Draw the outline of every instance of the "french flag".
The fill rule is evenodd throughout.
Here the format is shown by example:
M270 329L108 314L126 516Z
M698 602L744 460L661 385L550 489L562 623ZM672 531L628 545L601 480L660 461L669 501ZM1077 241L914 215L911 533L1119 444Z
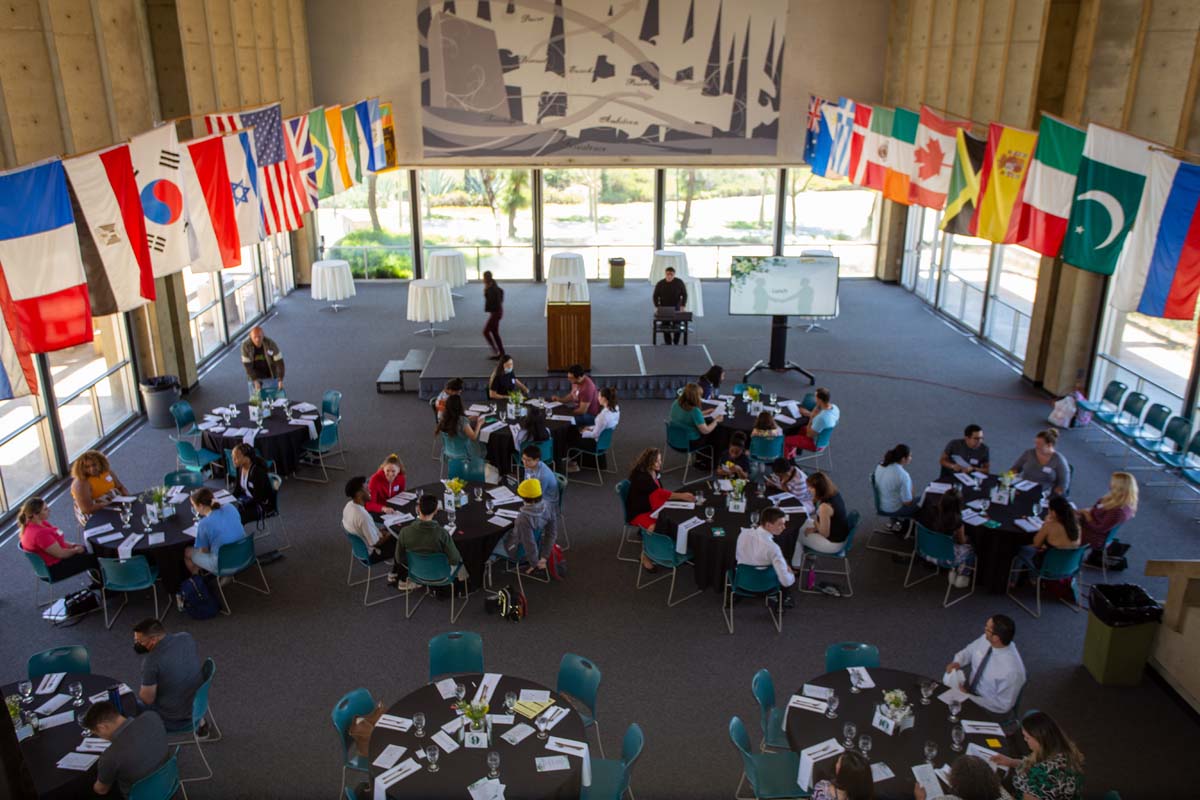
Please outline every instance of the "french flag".
M1160 152L1152 154L1149 174L1136 219L1115 270L1116 276L1110 304L1118 310L1169 319L1193 320L1200 280L1200 166L1182 162Z
M93 333L89 296L65 171L61 160L54 159L0 175L0 289L0 308L8 325L15 330L15 339L31 352L51 352L91 341Z

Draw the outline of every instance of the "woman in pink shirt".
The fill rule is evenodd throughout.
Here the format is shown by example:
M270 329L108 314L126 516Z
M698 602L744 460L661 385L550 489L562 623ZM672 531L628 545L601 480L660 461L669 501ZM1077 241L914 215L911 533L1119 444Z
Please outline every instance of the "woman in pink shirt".
M19 512L18 523L20 530L20 546L24 551L40 556L47 566L51 577L55 581L72 576L96 567L95 557L87 552L83 546L68 543L59 529L48 522L49 508L43 499L35 497L26 501Z
M1131 519L1136 514L1138 502L1138 485L1134 476L1126 472L1114 472L1110 478L1109 491L1090 508L1077 512L1081 530L1083 542L1099 551L1104 548L1107 535L1116 527Z

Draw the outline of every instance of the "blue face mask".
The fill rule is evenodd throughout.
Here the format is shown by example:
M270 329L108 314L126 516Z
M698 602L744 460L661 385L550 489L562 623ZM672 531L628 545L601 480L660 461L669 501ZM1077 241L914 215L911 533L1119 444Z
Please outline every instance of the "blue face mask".
M513 370L511 367L504 370L505 374L512 374Z

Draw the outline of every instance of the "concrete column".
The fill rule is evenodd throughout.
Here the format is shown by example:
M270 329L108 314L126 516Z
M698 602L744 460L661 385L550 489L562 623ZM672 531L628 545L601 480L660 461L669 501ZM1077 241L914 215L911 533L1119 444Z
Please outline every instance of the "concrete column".
M879 241L875 277L881 281L896 283L900 281L902 270L904 251L904 242L908 211L908 207L883 199L881 214Z
M1062 395L1073 389L1077 381L1085 380L1092 362L1093 349L1099 322L1105 287L1105 277L1064 264L1060 268L1057 292L1052 299L1052 321L1046 333L1045 362L1041 383L1051 394Z

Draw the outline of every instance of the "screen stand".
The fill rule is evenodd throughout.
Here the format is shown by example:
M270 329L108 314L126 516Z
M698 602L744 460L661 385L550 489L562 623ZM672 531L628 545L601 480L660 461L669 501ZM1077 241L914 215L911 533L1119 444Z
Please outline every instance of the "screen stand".
M830 331L815 320L810 320L808 323L797 326L800 331L806 333L827 333Z
M794 371L799 373L808 378L810 385L815 385L815 375L798 365L786 359L786 354L788 323L788 316L777 315L772 318L771 342L769 361L765 363L762 359L758 361L743 375L743 382L747 382L751 375L760 369L767 368L777 372Z

